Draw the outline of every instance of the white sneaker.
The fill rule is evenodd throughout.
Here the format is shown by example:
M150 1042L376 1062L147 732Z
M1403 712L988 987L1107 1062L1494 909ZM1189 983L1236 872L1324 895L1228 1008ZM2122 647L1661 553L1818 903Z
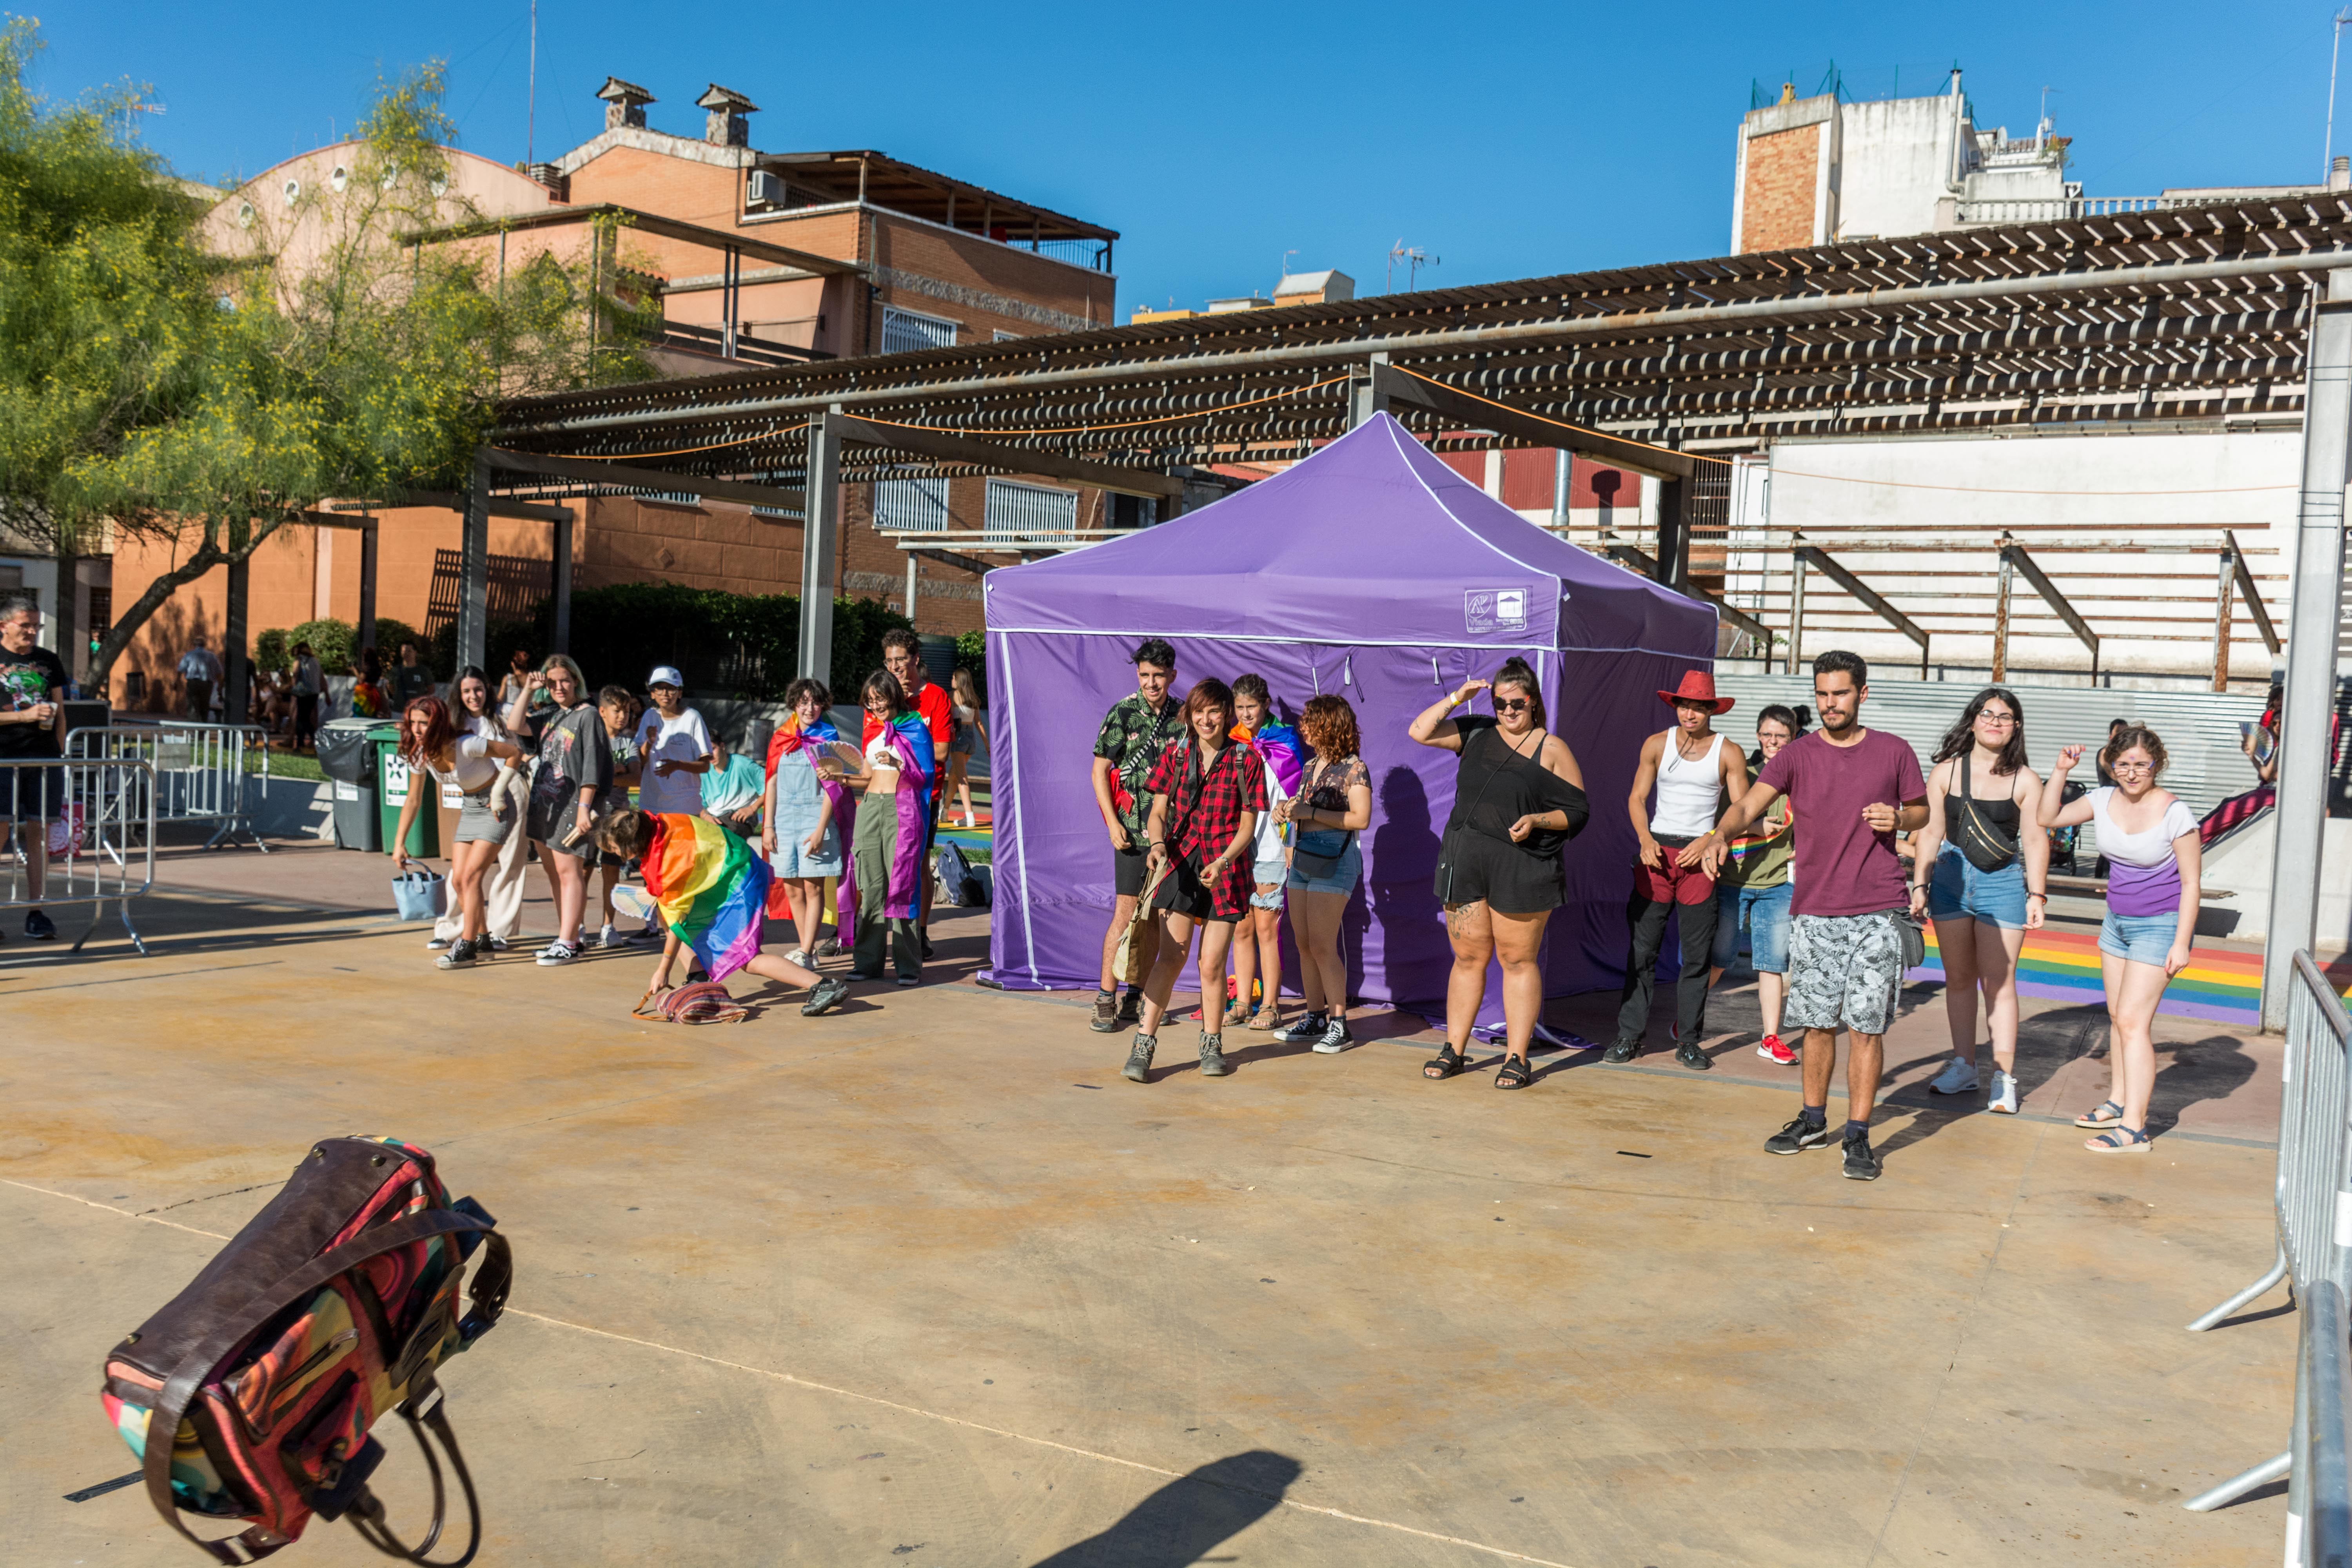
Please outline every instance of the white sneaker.
M428 951L438 952L446 949L451 945L451 939L446 939L436 936L428 939L425 946Z
M784 954L786 962L799 967L805 968L811 967L809 957L805 950L796 949Z
M609 922L603 925L593 945L605 949L616 948L622 943L614 926Z
M2018 1086L2013 1075L1995 1068L1991 1074L1988 1107L1990 1111L2014 1115L2018 1110Z
M1931 1094L1952 1095L1974 1091L1979 1086L1978 1073L1975 1065L1956 1055L1928 1086Z
M552 966L572 963L579 958L578 951L571 945L559 941L551 943L538 953L534 962L541 966Z

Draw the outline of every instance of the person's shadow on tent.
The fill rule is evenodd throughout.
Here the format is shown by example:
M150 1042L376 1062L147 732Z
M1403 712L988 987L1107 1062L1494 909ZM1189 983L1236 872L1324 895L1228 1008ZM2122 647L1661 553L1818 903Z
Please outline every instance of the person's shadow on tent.
M1276 1508L1304 1468L1295 1458L1267 1450L1251 1450L1216 1460L1160 1488L1107 1530L1038 1561L1033 1568L1178 1568L1201 1561L1206 1554Z
M1351 993L1361 984L1364 935L1375 921L1381 929L1391 996L1405 998L1444 996L1451 952L1442 942L1423 954L1420 933L1443 927L1444 910L1432 887L1440 845L1423 781L1412 768L1392 766L1381 780L1370 837L1370 862L1380 879L1368 883L1363 899L1351 901L1345 925Z

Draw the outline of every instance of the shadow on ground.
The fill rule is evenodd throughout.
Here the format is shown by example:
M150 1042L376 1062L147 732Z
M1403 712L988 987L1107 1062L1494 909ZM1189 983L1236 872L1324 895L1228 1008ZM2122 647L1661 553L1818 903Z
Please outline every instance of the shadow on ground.
M1261 1448L1218 1459L1161 1487L1107 1530L1040 1560L1034 1568L1180 1568L1203 1560L1209 1552L1276 1508L1304 1468L1296 1459Z

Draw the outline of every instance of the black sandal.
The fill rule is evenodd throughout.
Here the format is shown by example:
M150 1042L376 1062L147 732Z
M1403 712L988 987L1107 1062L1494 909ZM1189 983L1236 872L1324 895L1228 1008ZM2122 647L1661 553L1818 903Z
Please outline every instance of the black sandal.
M1533 1080L1533 1076L1526 1058L1507 1055L1496 1076L1495 1084L1496 1089L1515 1090L1529 1086Z
M1433 1080L1443 1080L1455 1075L1466 1066L1467 1060L1465 1054L1456 1052L1449 1041L1433 1060L1423 1066L1424 1077Z

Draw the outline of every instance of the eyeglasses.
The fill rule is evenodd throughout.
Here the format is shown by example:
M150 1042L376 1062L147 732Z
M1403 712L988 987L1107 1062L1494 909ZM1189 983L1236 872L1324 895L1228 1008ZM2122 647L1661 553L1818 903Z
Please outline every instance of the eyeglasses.
M2116 762L2111 763L2109 771L2116 774L2150 773L2154 772L2154 763L2147 762Z
M1496 699L1493 705L1497 712L1514 712L1530 710L1533 705L1532 700L1528 699L1518 699L1506 700Z
M1986 710L1978 714L1978 722L2002 726L2014 726L2018 721L2014 715Z

